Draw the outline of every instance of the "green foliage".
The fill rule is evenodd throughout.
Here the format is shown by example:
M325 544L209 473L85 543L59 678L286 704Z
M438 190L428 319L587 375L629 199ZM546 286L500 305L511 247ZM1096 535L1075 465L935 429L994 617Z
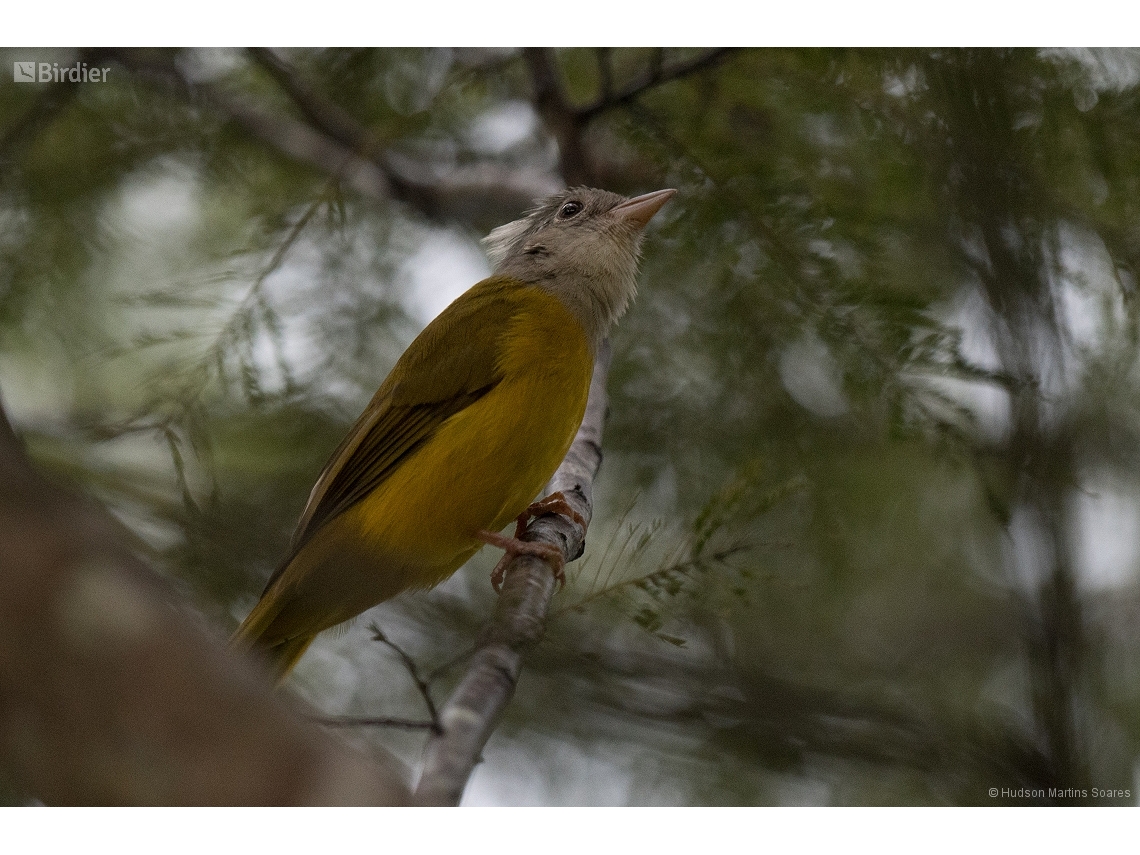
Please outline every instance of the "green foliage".
M1134 52L998 50L735 50L674 79L662 72L705 55L690 49L569 49L552 52L568 111L604 104L575 130L596 181L624 192L679 188L647 233L639 299L616 332L605 455L587 553L575 567L487 763L501 777L523 756L540 768L544 800L709 803L984 803L989 786L1130 787L1140 739L1136 618L1140 477L1137 281L1140 268L1140 61ZM295 76L359 128L392 185L386 195L361 194L346 174L288 154L220 108L227 97L299 124L310 120L266 64L240 50L112 53L109 84L55 89L0 82L0 389L35 459L105 501L224 636L272 572L320 466L415 331L424 245L475 255L474 240L521 209L500 178L465 196L455 175L467 168L556 179L562 130L532 105L531 68L517 51L345 49L281 53ZM481 556L449 583L381 606L379 622L419 664L450 662L473 642L493 602ZM421 699L374 688L403 684L359 628L318 643L299 671L302 687L333 713L416 710ZM595 795L596 761L627 789ZM1114 495L1125 510L1115 529L1103 503ZM641 82L645 90L615 105L604 99Z

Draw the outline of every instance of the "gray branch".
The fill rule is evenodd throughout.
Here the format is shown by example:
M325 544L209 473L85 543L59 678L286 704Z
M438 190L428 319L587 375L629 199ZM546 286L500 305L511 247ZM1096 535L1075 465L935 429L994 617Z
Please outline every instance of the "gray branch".
M423 768L413 802L422 805L458 805L468 780L517 685L525 653L541 640L549 607L557 583L547 562L532 556L519 556L510 564L492 621L460 682L439 713L443 733L430 738L425 748ZM585 417L568 454L547 487L547 493L560 492L589 525L592 514L592 484L602 460L601 438L607 406L606 382L612 351L607 339L597 357ZM532 521L522 539L546 542L559 547L568 562L582 555L586 531L562 515L548 515Z

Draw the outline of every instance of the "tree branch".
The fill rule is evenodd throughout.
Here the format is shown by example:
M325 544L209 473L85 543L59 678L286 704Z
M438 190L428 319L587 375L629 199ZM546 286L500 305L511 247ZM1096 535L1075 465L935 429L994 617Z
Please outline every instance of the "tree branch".
M175 62L166 57L125 49L107 51L107 55L138 76L153 79L171 85L185 97L205 104L290 159L300 162L341 180L358 193L368 198L384 199L392 195L392 186L388 175L374 162L362 157L339 141L301 121L269 112L245 98L231 93L211 84L192 81Z
M100 506L42 478L28 460L0 407L0 763L18 788L50 804L121 805L401 804L407 801L408 789L397 763L385 755L359 756L299 716L276 695L260 670L225 653L220 643L176 607L177 596L127 548L123 528Z
M668 82L677 80L710 67L721 61L738 48L714 48L703 54L688 60L665 66L658 54L645 74L615 93L610 93L604 88L596 101L592 104L577 110L576 115L579 122L587 123L601 113L615 107L625 105L651 89Z
M371 133L336 103L326 98L299 76L289 64L270 49L264 48L248 48L247 52L277 83L287 94L310 124L344 146L367 158L380 150L383 141L376 135Z
M395 652L400 659L405 669L415 684L417 689L424 701L431 720L430 727L434 733L442 732L438 709L431 695L428 681L421 677L418 667L412 658L400 647L385 636L378 624L373 623L370 628L373 634L373 639L382 643Z
M582 140L585 121L568 102L562 90L555 56L552 48L524 48L523 56L531 75L534 106L558 144L562 174L568 185L593 184L594 173Z
M535 556L519 556L508 566L502 591L491 622L459 683L439 714L444 732L431 738L425 747L423 768L413 802L422 805L458 805L467 782L516 687L524 654L541 640L556 582L548 564ZM607 339L597 355L586 413L572 447L546 489L548 493L560 491L588 525L592 515L592 484L602 460L601 439L607 404L606 383L612 351ZM582 555L586 532L565 516L548 515L532 521L522 539L550 543L560 548L568 562Z
M155 78L176 88L183 96L205 104L289 159L338 178L362 197L381 200L394 198L431 218L447 217L499 221L532 204L533 200L556 191L563 186L556 176L538 170L512 169L491 160L467 165L444 165L425 162L381 146L378 137L300 78L284 61L269 51L254 52L260 64L267 69L297 107L305 122L270 112L246 98L210 84L191 81L175 62L130 50L110 50L104 54L140 76Z
M677 80L710 67L725 58L735 48L715 48L693 58L666 66L663 62L663 51L655 50L645 74L614 92L611 57L608 49L599 49L596 54L600 83L598 97L593 103L582 107L574 107L568 100L561 85L555 51L550 48L524 48L522 54L531 76L533 105L559 146L561 171L568 185L597 184L602 167L586 145L584 135L589 123L604 112L630 103L649 90L665 83Z
M438 726L435 722L426 720L419 720L396 717L367 717L345 716L316 716L309 719L326 727L345 728L375 727L408 730L421 730L436 731Z

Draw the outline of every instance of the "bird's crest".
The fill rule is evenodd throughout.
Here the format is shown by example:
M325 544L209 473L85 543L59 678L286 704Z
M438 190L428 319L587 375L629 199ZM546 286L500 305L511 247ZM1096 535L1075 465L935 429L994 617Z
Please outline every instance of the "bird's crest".
M527 233L532 223L529 215L514 221L507 223L496 228L481 241L490 261L493 269L498 268L509 256L513 247Z

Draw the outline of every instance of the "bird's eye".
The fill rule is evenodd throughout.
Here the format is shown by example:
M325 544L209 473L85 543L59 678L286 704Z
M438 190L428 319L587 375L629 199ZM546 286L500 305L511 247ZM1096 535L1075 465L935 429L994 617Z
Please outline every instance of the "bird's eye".
M563 219L568 219L573 217L582 211L583 206L580 202L574 201L569 201L562 206L559 212L559 217Z

